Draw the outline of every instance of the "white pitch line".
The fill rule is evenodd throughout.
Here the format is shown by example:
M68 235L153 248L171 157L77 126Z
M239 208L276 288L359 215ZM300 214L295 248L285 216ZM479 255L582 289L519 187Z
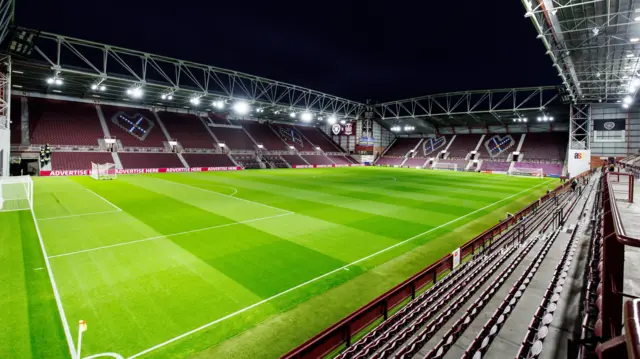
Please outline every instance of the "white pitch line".
M55 280L48 256L45 247L44 243L33 208L30 209L42 252L45 261L46 267L50 280L61 321L70 353L70 358L76 358L77 353L69 325L68 324L58 289Z
M112 203L103 197L91 190L87 188L85 188L85 189L101 199L115 208L119 211L122 211L122 209Z
M116 244L98 247L77 251L49 256L48 258L54 258L68 256L83 253L99 250L122 246L132 244L144 242L177 236L194 233L216 229L220 228L249 223L270 219L291 215L295 213L285 213L283 214L258 218L242 221L213 226L192 230L157 236L147 238L143 239L119 243Z
M4 210L0 210L0 213L11 212L22 211L26 211L30 210L27 208L23 208L25 209L14 209Z
M239 197L235 197L231 195L228 195L213 191L198 187L178 182L168 180L155 177L149 177L160 181L164 181L170 183L184 186L203 191L210 193L216 194L222 196L227 197L246 202L274 209L292 214L296 212L291 211L279 208L265 204L244 199Z
M111 210L113 211L94 212L72 215L61 216L51 217L39 218L36 220L41 221L50 220L61 219L79 217L93 215L103 214L114 213L119 213L123 211L119 210Z
M208 323L142 351L127 358L132 359L136 358L195 333L228 319L282 296L288 293L312 283L340 271L346 270L352 266L402 245L408 242L423 236L436 230L449 225L469 216L512 198L551 182L553 180L549 180L535 186L504 198L486 206L471 212L465 215L434 228L416 235L393 245L343 266L326 273L260 301Z

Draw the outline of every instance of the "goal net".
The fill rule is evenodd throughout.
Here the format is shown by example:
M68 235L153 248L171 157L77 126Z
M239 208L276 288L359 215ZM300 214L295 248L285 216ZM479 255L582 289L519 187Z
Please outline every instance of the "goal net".
M515 166L509 173L510 175L519 176L541 177L540 178L544 177L543 169L541 168L515 168Z
M446 170L457 171L458 169L458 165L459 164L455 163L438 162L433 165L433 169L440 170Z
M91 177L97 180L114 179L116 178L116 169L115 164L111 163L97 164L92 162Z
M4 211L27 210L33 208L33 179L29 176L18 176L14 177L0 177L0 212Z

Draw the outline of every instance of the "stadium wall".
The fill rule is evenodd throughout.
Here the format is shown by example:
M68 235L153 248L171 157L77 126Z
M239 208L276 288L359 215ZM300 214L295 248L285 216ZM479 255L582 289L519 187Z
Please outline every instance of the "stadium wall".
M630 154L637 153L640 148L640 108L634 107L626 110L618 105L598 104L593 104L591 111L591 155L595 157L625 157ZM597 136L596 130L596 126L601 123L614 122L614 120L624 120L625 126L625 132L622 138L615 136Z

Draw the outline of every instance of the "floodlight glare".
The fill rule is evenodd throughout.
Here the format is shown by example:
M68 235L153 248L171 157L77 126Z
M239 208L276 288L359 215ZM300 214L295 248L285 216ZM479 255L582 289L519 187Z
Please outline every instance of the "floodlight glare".
M198 97L194 97L190 99L190 103L197 106L198 105L200 104L200 98Z
M143 93L142 89L138 87L139 88L132 89L131 92L131 96L135 98L141 98L143 94Z
M630 42L633 43L640 41L640 38L636 37L632 37L634 38L630 38Z
M311 113L309 112L303 112L301 115L301 120L305 122L307 122L311 121L313 117Z
M54 82L54 78L49 78L46 80L47 84L53 84Z
M633 100L631 96L626 96L623 100L624 103L626 104L630 104L634 101Z
M336 117L337 116L331 115L329 118L328 116L328 120L327 120L329 124L335 124L337 120Z
M62 85L63 82L62 79L58 78L55 79L55 84L58 85Z
M627 103L623 104L622 106L624 109L628 109L629 108L629 104L625 104Z
M215 100L217 101L213 101L213 103L212 103L215 108L222 109L224 106L224 102L220 100Z
M173 96L172 95L168 95L167 98L168 100L172 100L173 98Z
M250 112L250 108L248 103L243 101L238 101L240 102L236 102L233 106L233 110L240 115L245 115L249 113Z
M106 86L102 85L99 87L100 91L105 91L106 90Z
M167 100L167 95L166 94L162 94L161 97L161 99L165 100L166 98Z
M542 121L541 117L537 117L537 122L541 122Z
M549 121L553 121L554 118L553 117L549 117Z
M346 121L345 120L341 120L340 123L344 125L345 123L346 125Z
M295 118L296 116L295 112L292 112L288 115L292 118Z
M96 90L98 87L98 85L94 84L92 84L91 87L92 90Z

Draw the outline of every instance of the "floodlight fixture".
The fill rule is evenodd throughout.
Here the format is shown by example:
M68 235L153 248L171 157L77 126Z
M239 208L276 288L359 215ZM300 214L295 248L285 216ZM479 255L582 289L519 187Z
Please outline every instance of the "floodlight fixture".
M626 96L623 100L624 103L627 104L631 104L633 102L633 98L630 96Z
M621 106L625 109L628 109L629 108L629 104L625 103Z
M344 125L345 123L346 125L346 121L345 120L341 120L340 123Z
M301 114L301 120L305 122L309 122L313 119L313 115L310 112L306 111Z
M234 102L233 109L237 114L241 115L245 115L249 113L250 111L250 107L248 103L244 101L239 101L235 103Z
M334 115L332 115L328 117L327 122L330 124L335 124L337 120L336 116Z
M219 109L223 109L224 107L224 101L220 100L216 100L212 102L212 104L215 108Z
M290 112L289 114L290 118L294 118L296 117L296 113L294 112Z

